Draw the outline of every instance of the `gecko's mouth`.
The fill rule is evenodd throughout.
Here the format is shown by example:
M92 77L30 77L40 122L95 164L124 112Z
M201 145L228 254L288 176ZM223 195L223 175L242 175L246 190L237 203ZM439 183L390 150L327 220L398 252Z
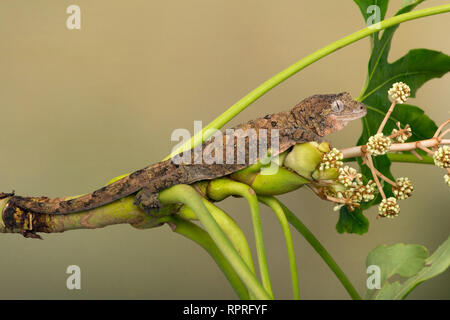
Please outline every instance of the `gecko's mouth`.
M336 119L343 121L349 122L350 121L358 119L364 117L367 113L367 111L363 111L365 112L352 113L352 114L336 116Z
M360 106L360 108L356 109L353 110L353 112L344 114L336 115L336 119L346 122L350 122L350 121L358 119L363 117L367 114L367 110L365 105L361 103Z

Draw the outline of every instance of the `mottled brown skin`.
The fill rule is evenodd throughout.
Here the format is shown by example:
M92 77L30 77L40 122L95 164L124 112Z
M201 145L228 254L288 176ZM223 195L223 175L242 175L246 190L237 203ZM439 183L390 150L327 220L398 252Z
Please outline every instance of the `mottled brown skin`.
M171 159L157 163L135 172L124 178L84 196L70 200L13 196L8 202L8 206L15 206L35 213L56 214L68 214L92 209L112 202L121 198L138 192L135 202L148 212L159 209L158 192L177 184L190 184L202 180L209 180L228 175L251 165L246 151L245 163L217 164L176 164ZM243 124L233 129L242 129L241 133L245 136L249 129L255 129L257 134L259 129L267 129L269 148L272 129L279 129L279 153L283 152L295 144L310 141L320 141L322 137L342 129L349 121L363 117L366 113L366 107L361 103L353 100L348 92L338 94L315 95L305 99L295 106L292 110L269 115ZM191 153L191 163L195 163L210 148L219 140L212 139L203 144L203 153ZM234 144L228 151L233 153L237 159L236 135L223 134L223 146L228 142ZM247 137L245 150L247 150L252 138ZM225 146L223 152L223 159L227 158Z

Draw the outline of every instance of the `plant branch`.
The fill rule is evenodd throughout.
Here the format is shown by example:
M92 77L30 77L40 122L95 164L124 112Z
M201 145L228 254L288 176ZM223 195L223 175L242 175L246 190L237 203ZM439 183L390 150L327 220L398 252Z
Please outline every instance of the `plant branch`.
M218 224L227 236L230 241L238 252L242 257L250 269L255 273L255 269L250 250L247 240L243 232L237 223L224 211L206 199L202 198L204 204ZM198 219L194 212L188 206L183 206L178 213L180 217L191 220L193 219L198 220Z
M246 238L243 232L237 223L224 211L209 201L204 198L202 198L204 204L218 224L227 236L228 238L247 265L254 274L256 274L254 265L250 249ZM188 206L184 206L179 209L178 216L184 219L191 220L198 220L198 219L194 212ZM253 294L248 298L254 299Z
M208 186L208 196L215 200L221 200L231 195L236 195L244 197L249 204L254 232L255 242L262 282L264 287L273 298L272 288L268 268L263 236L257 196L251 187L243 183L226 178L220 178L211 181Z
M396 105L396 101L394 100L392 103L385 116L377 131L377 134L382 133L383 130L388 120Z
M298 61L280 72L260 85L237 102L206 126L196 135L165 158L167 159L181 152L191 149L200 144L210 136L204 133L212 134L213 130L222 128L227 123L242 111L270 90L308 66L315 62L340 49L379 31L404 22L428 16L449 12L450 10L450 4L413 11L392 17L382 21L375 26L366 27L334 42L322 48Z
M372 157L370 153L371 152L366 152L364 156L364 161L365 159L366 164L369 168L370 169L374 180L381 195L383 199L386 199L386 197L383 189L378 178L378 177L375 167L373 163Z
M229 262L220 251L217 246L208 234L208 233L198 226L193 223L176 216L167 216L167 223L171 226L171 230L195 242L208 252L225 275L234 290L240 299L247 300L250 298L249 294L245 286Z
M407 143L396 143L391 145L388 152L399 152L410 151L416 149L417 145L415 144L418 142L411 142ZM345 148L339 150L343 153L344 159L348 158L359 157L363 156L364 152L362 150L362 146L354 146L356 147ZM440 145L450 145L450 139L446 139L430 138L431 139L421 140L420 145L424 147L434 147ZM416 158L416 161L412 161L408 156L403 158L408 160L404 162L422 162ZM398 156L394 156L393 159L400 159L404 156L407 156L402 154L402 157ZM430 163L429 160L425 161L426 157L424 157L424 163Z
M354 287L345 274L328 252L325 248L309 229L300 221L298 217L291 212L282 202L276 199L280 205L282 207L287 219L292 226L303 236L319 255L329 267L333 272L349 294L353 300L361 300L360 296Z
M434 162L433 157L420 155L421 160L420 158L419 160L415 155L411 154L397 153L391 153L387 154L387 158L388 157L390 161L395 162L415 163L428 164L434 164Z
M133 204L134 200L134 196L128 196L112 203L90 210L68 215L57 215L35 214L31 215L31 224L29 221L30 215L25 212L20 212L12 211L10 215L5 208L10 198L5 198L0 200L0 212L4 212L0 217L0 233L23 233L31 232L56 233L80 229L94 229L116 224L129 224L139 229L150 228L159 226L163 223L157 218L149 216L143 211Z
M283 209L279 203L274 197L258 196L258 200L271 208L274 212L278 219L282 229L285 239L287 249L290 268L293 296L295 300L300 300L300 294L296 262L295 255L292 238L289 228L289 224L284 213Z
M254 274L234 248L225 234L208 211L203 202L201 197L193 187L186 185L180 184L172 187L161 192L159 197L161 202L166 204L177 203L182 203L190 207L195 213L206 230L223 254L228 260L238 274L241 279L246 285L251 294L252 294L258 299L272 299L272 297L260 284Z

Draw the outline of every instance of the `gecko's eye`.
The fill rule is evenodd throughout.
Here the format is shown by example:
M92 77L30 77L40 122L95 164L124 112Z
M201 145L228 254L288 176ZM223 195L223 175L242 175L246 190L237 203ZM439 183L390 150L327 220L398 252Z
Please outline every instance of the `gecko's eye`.
M342 112L344 108L344 103L342 101L338 100L337 100L332 103L332 111L338 113Z

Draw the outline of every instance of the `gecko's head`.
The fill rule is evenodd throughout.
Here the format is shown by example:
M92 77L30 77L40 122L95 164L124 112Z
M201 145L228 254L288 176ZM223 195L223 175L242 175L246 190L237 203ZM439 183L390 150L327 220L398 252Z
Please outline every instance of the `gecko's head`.
M308 103L302 105L306 106L302 111L305 123L320 136L325 136L329 134L340 130L347 125L350 121L364 117L367 113L366 106L362 103L354 100L348 92L342 92L344 93L334 94L315 95L306 99Z

